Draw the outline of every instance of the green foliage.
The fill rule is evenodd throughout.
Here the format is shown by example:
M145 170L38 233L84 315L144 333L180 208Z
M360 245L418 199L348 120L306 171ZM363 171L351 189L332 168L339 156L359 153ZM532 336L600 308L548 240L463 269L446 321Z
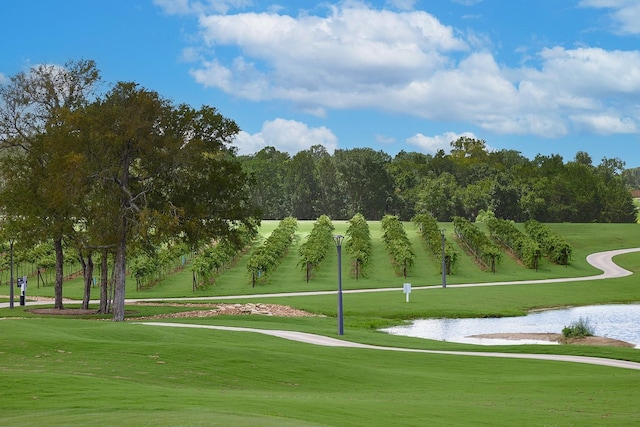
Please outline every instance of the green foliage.
M345 247L351 261L352 267L352 271L356 279L362 276L366 276L365 272L366 268L370 261L372 250L372 245L371 236L368 223L363 215L358 213L351 218L349 222L349 226L346 232L346 240Z
M513 221L492 217L486 221L490 233L493 238L509 248L524 264L527 268L534 269L538 269L538 262L541 255L540 245L529 236L521 232L515 225Z
M502 251L484 233L468 220L460 217L454 217L454 226L456 234L465 244L474 255L478 261L482 262L486 266L491 269L492 272L496 273L496 263L502 258Z
M386 248L396 272L401 272L404 277L407 278L408 268L412 266L415 258L411 243L408 238L403 225L399 220L397 216L389 215L385 215L381 221L383 232L382 240L384 241Z
M439 261L440 271L442 268L442 232L437 223L436 219L429 214L420 214L415 216L412 220L419 229L421 234L430 250ZM445 267L448 275L452 275L459 257L458 252L449 242L445 241Z
M306 241L299 248L298 253L300 260L298 264L306 273L306 281L309 281L313 271L318 269L326 257L330 249L333 245L333 233L334 227L329 217L322 214L314 224L313 228Z
M257 234L257 230L249 228L240 225L236 240L223 239L208 245L205 245L193 259L192 270L195 274L197 287L200 289L205 289L214 282L215 278L235 261L241 253L241 251L253 241Z
M430 213L441 221L450 221L453 216L475 218L481 210L491 210L501 217L521 222L531 219L546 222L635 222L636 213L626 183L632 183L634 174L623 170L624 163L617 159L603 159L599 166L592 165L588 154L580 151L574 161L565 162L560 155L537 156L531 161L515 150L487 151L485 141L463 137L451 143L451 154L441 151L434 155L402 151L394 157L366 148L336 150L332 156L320 145L291 156L268 147L252 156L243 156L244 167L256 178L250 188L256 202L263 207L263 218L279 219L288 214L311 219L327 213L332 219L348 219L358 212L369 218L380 218L388 212L405 221L417 214Z
M281 220L278 226L264 242L264 243L254 250L247 263L247 271L251 274L253 286L259 280L266 282L270 273L276 269L286 254L293 240L294 234L297 229L297 219L290 217Z
M568 265L571 259L572 249L571 245L564 239L555 233L546 225L534 220L528 220L524 225L526 231L541 247L543 252L551 261L561 265Z
M580 317L577 321L573 322L569 326L565 326L562 330L563 336L567 338L580 338L594 335L594 329L589 323L588 319Z

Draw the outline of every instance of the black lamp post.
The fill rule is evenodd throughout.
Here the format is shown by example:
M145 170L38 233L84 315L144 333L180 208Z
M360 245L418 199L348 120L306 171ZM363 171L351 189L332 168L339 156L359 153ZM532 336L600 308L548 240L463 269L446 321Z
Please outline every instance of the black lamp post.
M14 271L13 256L13 252L14 240L10 238L10 300L9 305L10 309L14 309Z
M446 289L446 271L445 250L445 235L446 229L441 229L442 245L442 265L441 270L442 268L442 287Z
M341 249L344 236L340 235L333 236L336 246L337 250L338 262L338 335L344 335L343 310L342 284L342 277L341 254Z

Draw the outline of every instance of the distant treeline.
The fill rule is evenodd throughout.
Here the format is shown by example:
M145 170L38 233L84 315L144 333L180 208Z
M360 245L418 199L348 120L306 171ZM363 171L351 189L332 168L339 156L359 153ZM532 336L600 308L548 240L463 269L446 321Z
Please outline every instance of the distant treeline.
M482 211L492 211L496 217L518 221L535 220L542 222L636 222L636 211L629 189L640 187L640 168L625 170L623 160L603 158L596 166L587 152L579 151L573 160L565 161L560 155L536 156L532 161L514 150L487 151L485 141L463 137L451 143L452 150L448 155L442 149L434 155L402 151L394 157L369 148L340 149L331 154L322 146L315 146L291 156L272 147L267 147L253 155L240 157L243 167L252 177L250 190L253 201L262 208L262 219L280 219L290 216L300 219L315 219L324 214L333 219L349 219L359 212L369 219L380 219L386 214L393 214L406 221L418 214L429 213L440 221L450 221L455 217L473 219Z

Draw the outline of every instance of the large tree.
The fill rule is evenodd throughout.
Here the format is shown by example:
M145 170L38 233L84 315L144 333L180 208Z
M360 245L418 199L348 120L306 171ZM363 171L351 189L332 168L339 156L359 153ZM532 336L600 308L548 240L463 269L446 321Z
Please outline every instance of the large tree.
M0 191L4 212L5 226L12 228L13 236L28 243L36 243L41 240L53 239L56 257L55 308L62 308L63 254L63 240L74 238L73 218L77 217L78 196L75 178L79 176L77 158L70 154L68 145L72 138L66 120L68 113L83 108L101 78L94 62L81 60L67 62L64 67L53 65L39 65L11 77L9 83L0 87L0 173L2 177Z
M254 184L251 186L251 198L257 205L261 206L264 219L281 219L291 214L290 199L288 195L288 187L286 181L289 167L290 157L286 152L278 151L275 147L269 146L264 148L254 155L242 158L243 167L252 178Z
M82 155L85 163L91 165L91 171L86 177L91 193L91 204L102 206L102 213L109 221L108 233L103 234L106 243L115 242L114 279L115 283L113 308L114 320L121 321L124 317L127 248L132 245L157 245L167 241L184 240L194 246L208 240L224 238L239 242L240 237L239 224L254 229L257 225L252 219L259 214L250 201L246 185L247 178L229 145L239 130L235 122L224 117L214 108L206 106L196 110L186 105L174 105L155 92L140 88L135 83L118 83L109 93L77 114L78 154Z
M370 148L356 148L348 150L336 150L334 154L339 183L344 197L346 210L345 214L349 217L360 213L368 219L380 219L391 209L393 200L393 180L386 167L391 161L390 156L382 151L376 151Z

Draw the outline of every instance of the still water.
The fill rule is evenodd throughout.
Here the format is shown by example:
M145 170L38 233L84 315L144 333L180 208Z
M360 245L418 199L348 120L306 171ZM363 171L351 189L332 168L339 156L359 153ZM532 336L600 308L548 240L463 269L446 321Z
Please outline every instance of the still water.
M412 321L411 325L388 328L382 330L390 334L454 342L490 345L529 343L554 344L545 341L525 340L518 341L510 340L474 338L468 338L472 335L499 333L561 333L563 328L572 324L581 319L586 320L595 332L596 336L608 337L629 342L640 348L640 304L618 304L616 305L600 305L551 310L532 313L526 316L518 317L489 318L451 319L424 319Z

